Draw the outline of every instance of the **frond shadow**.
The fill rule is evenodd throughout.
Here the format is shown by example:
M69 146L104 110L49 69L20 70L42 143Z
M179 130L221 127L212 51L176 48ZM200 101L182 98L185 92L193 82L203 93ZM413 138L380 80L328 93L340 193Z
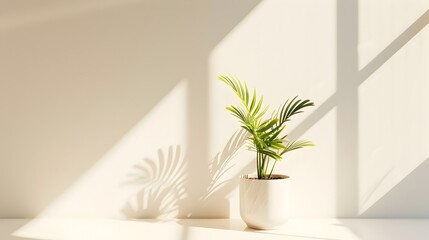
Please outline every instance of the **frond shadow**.
M229 180L221 180L223 175L235 166L230 162L235 156L235 154L238 150L244 143L248 136L247 131L241 130L236 132L229 140L222 151L217 153L215 157L210 161L209 168L210 178L211 180L206 193L204 196L203 201L207 201L217 192L221 190L228 184Z
M204 191L200 193L198 199L189 199L187 193L186 184L189 178L186 172L187 166L187 157L182 155L181 148L179 145L175 147L170 146L166 154L159 148L157 160L145 158L138 164L134 165L126 184L137 186L137 193L128 200L121 210L122 214L127 218L134 219L144 219L148 218L155 219L165 219L181 217L197 217L211 209L211 204L216 204L218 211L217 215L225 217L229 214L229 209L227 205L221 205L227 201L227 194L233 190L237 185L233 180L238 176L226 177L226 173L230 171L235 165L231 161L235 156L235 154L244 143L247 138L247 133L244 131L237 131L232 136L222 150L216 154L214 158L209 161L208 165L210 181ZM184 211L186 204L192 204L192 211ZM243 170L247 171L250 166L246 166Z
M128 218L169 218L177 215L178 209L178 202L185 197L184 185L186 180L184 171L186 162L185 158L181 157L181 146L170 146L166 155L160 148L158 151L158 160L146 158L140 163L134 166L128 184L137 185L139 189L136 195L126 203L122 210L123 215Z

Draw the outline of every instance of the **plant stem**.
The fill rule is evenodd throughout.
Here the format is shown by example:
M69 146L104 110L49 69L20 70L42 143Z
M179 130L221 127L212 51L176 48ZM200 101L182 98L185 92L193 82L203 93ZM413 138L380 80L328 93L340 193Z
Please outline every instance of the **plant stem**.
M264 171L265 163L265 155L261 154L262 159L261 166L261 178L265 178L264 172L266 171Z
M266 164L264 168L265 172L264 173L264 177L267 178L267 174L268 169L269 165L270 159L271 158L267 157L268 158L266 162ZM269 180L271 178L269 177L268 177Z
M266 179L267 177L267 173L266 175L267 171L267 167L269 162L269 157L267 155L263 155L264 160L263 173L263 178Z
M261 178L261 174L260 167L261 169L260 164L260 154L258 151L256 154L257 172L257 176L259 180Z
M274 168L277 162L278 161L274 161L272 168L270 172L269 177L271 179Z

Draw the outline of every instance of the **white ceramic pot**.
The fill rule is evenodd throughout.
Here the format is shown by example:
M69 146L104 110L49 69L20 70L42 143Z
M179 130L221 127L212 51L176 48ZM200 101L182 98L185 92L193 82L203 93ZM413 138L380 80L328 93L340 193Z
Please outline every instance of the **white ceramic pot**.
M248 227L256 229L273 229L280 226L286 222L287 218L286 206L289 204L288 199L289 177L285 175L273 175L273 179L266 180L260 179L253 175L241 175L239 184L240 196L240 213L241 217Z

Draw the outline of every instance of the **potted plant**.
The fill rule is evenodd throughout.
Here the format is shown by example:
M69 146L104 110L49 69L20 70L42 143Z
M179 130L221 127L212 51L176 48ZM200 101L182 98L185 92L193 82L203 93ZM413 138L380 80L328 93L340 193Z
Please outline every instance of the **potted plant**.
M241 217L250 228L261 229L270 229L275 228L283 224L287 219L287 214L285 211L285 204L287 200L286 190L288 186L288 176L279 174L274 174L274 169L277 162L281 161L284 155L288 152L308 146L314 146L310 141L302 140L290 140L282 133L285 128L287 122L295 115L302 112L303 109L315 104L308 99L302 100L295 97L291 100L286 100L277 111L274 111L269 117L265 117L269 107L263 105L263 96L258 97L255 89L250 93L246 83L241 81L237 78L220 74L219 80L227 84L238 97L241 103L239 106L232 105L225 108L229 111L239 120L241 127L248 132L247 145L248 150L255 152L256 156L256 175L241 175L239 185L240 193L240 213Z

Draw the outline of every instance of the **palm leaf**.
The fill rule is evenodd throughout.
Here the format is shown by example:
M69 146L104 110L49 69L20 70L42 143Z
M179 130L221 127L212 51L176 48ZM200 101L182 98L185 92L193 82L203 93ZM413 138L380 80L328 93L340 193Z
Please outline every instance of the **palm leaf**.
M310 106L314 106L314 103L312 102L308 99L304 100L299 99L298 100L296 95L291 101L287 100L286 101L281 108L279 115L280 123L281 124L282 124L290 120L290 117L294 115L302 112L302 109Z
M311 142L306 140L299 140L295 141L290 141L285 145L285 149L282 151L280 155L282 155L288 152L305 147L309 146L313 146L315 145Z
M260 149L262 150L258 150L258 152L268 156L276 160L280 160L282 158L281 155L280 155L274 151L267 149Z
M264 132L268 130L276 124L279 120L278 118L273 118L275 119L270 119L266 121L259 126L259 129L257 129L257 132Z

